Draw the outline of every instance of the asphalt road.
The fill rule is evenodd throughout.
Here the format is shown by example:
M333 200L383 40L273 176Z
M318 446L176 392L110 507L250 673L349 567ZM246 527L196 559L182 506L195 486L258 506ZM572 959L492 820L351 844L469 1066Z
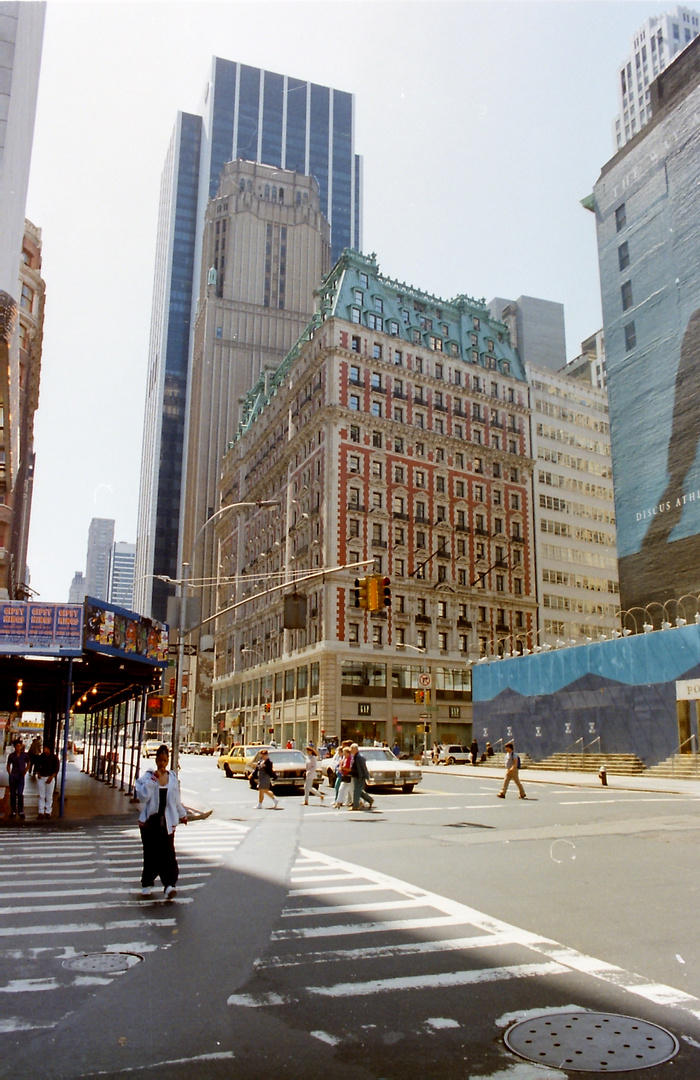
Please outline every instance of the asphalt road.
M348 813L316 800L306 808L296 796L282 797L280 809L255 810L257 796L243 780L227 780L211 758L182 758L182 791L212 806L212 817L177 830L181 874L177 900L144 902L139 895L140 846L134 824L118 822L60 832L6 831L0 838L3 956L0 983L0 1076L36 1080L96 1076L169 1077L188 1080L267 1076L405 1080L455 1077L524 1080L614 1073L627 1054L641 1063L623 1075L690 1080L700 1078L700 936L696 930L698 815L697 796L532 784L522 775L529 799L497 799L498 781L469 770L458 776L431 770L414 794L379 794L374 813ZM600 1013L638 1018L668 1030L680 1047L670 1060L653 1065L655 1029L636 1028L626 1045L578 1039L570 1010ZM531 1064L510 1051L502 1037L512 1023L546 1014L564 1030L559 1061L547 1044L544 1064ZM119 974L104 968L123 959L134 964Z

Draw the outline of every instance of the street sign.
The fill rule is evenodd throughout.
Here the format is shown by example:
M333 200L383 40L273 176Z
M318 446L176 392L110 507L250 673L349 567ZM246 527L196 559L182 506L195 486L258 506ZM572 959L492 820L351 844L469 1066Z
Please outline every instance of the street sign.
M424 672L419 674L418 679L419 684L422 688L426 689L430 688L432 684L432 680L430 672Z

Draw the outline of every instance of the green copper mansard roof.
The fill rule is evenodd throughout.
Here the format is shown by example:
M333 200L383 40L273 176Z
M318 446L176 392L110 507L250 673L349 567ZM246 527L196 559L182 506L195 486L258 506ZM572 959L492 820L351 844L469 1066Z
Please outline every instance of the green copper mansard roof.
M525 369L511 342L507 326L492 317L485 301L462 295L446 301L380 274L375 255L365 255L346 249L317 290L319 309L276 371L267 377L263 374L245 399L235 440L247 431L261 410L284 381L304 345L327 319L335 317L371 331L384 333L431 353L435 361L463 362L467 365L526 381Z

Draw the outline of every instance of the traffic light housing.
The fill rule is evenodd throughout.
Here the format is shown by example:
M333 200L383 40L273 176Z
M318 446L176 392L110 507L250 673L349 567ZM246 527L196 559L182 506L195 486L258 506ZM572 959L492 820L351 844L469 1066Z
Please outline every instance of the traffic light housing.
M383 577L381 580L381 594L382 604L384 608L391 606L391 589L390 587L391 583L389 577Z
M362 608L366 610L370 610L370 579L366 577L359 579L355 579L354 588L354 606L357 608Z
M416 704L423 704L425 697L425 692L422 690L414 690L414 700Z
M383 603L380 596L380 583L383 579L376 575L372 575L367 579L368 583L369 597L369 603L368 607L371 612L377 612L383 609Z
M267 701L264 705L264 712L268 714L271 710L271 704Z

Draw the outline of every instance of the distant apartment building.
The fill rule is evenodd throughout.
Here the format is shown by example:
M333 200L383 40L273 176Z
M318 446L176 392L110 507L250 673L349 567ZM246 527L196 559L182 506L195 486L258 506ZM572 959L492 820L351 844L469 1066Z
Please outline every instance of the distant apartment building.
M505 323L509 330L512 345L516 348L523 363L531 363L557 371L566 363L566 350L564 309L561 303L528 296L522 296L516 300L494 298L488 305L493 317Z
M599 330L581 343L581 354L566 364L561 373L570 378L576 379L604 390L607 384L607 375L603 331Z
M182 546L182 492L185 460L187 403L190 390L191 361L204 246L209 202L216 199L224 167L230 162L246 162L299 175L297 190L301 190L301 176L316 177L321 212L328 222L334 259L347 247L361 247L361 160L354 150L354 95L214 56L201 114L179 113L162 175L147 378L143 445L137 533L136 602L140 612L164 620L174 588L159 577L177 578L187 554ZM251 348L243 367L252 374L245 393L256 381L268 356L259 343L268 335L261 324L262 312L251 310L245 333ZM216 261L217 280L227 291L244 283L232 281L231 267L263 280L264 260L246 268L237 262L230 243L226 251L208 252L205 270L211 269L210 254ZM286 296L278 292L267 313L288 303L294 266L287 264ZM274 363L280 362L294 337L280 344ZM291 183L287 180L276 185L289 193Z
M68 602L82 604L87 594L86 589L86 583L85 576L82 571L76 571L72 580L69 590Z
M90 524L88 536L86 571L86 594L97 599L105 601L109 601L109 588L112 548L114 540L114 529L115 523L113 519L93 518Z
M46 4L13 2L0 5L0 598L27 599L26 551L33 478L33 418L38 399L44 288L40 273L40 232L24 220L34 126Z
M618 150L633 138L649 121L652 115L651 83L700 32L700 12L677 4L664 14L648 17L635 34L631 44L630 54L618 70L618 113L613 126L614 147Z
M133 607L134 568L136 545L124 542L114 542L111 553L109 595L109 603L132 611Z
M374 258L346 252L319 288L319 312L278 369L259 381L246 398L239 430L222 464L220 504L273 499L278 507L222 516L216 528L219 547L218 619L210 624L215 635L214 714L217 729L233 736L317 741L325 735L399 743L407 751L432 740L464 742L471 736L471 664L478 659L521 652L536 643L536 626L528 391L525 371L504 324L493 319L486 304L463 295L448 302L382 275ZM390 579L391 604L374 613L355 606L355 582L368 574ZM306 617L291 627L284 606L301 595Z
M527 365L531 389L533 455L536 460L533 477L538 593L541 620L538 646L560 646L609 635L620 626L614 500L607 395L605 391L573 377Z

